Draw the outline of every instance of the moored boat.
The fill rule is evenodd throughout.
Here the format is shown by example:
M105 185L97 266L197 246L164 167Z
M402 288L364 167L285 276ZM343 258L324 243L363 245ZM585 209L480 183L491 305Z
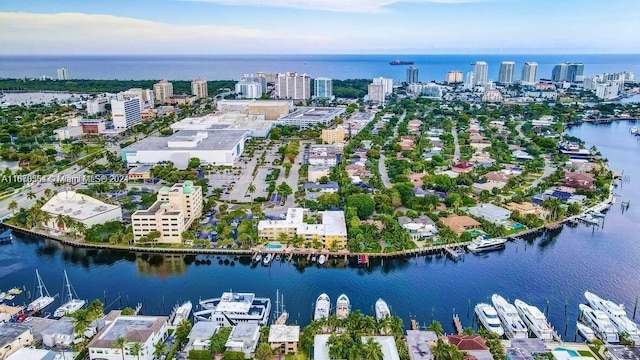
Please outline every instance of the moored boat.
M582 316L581 317L585 324L592 328L598 338L608 343L619 343L619 336L618 332L606 313L600 310L596 310L584 304L580 304L579 307Z
M470 244L466 247L470 252L477 253L494 250L500 249L504 247L507 239L503 238L497 238L487 239L483 237L478 237Z
M576 326L578 332L583 338L589 342L593 341L597 338L594 331L589 327L577 321Z
M39 297L34 300L28 304L27 309L28 312L38 312L49 306L54 301L54 297L50 296L50 295L43 282L39 274L38 270L36 270L36 276L38 284Z
M492 302L501 321L506 335L509 339L519 339L528 338L528 331L523 321L518 314L516 307L508 302L501 296L497 294L492 294Z
M537 307L529 305L523 301L516 299L514 305L523 321L529 328L534 335L544 341L551 341L553 338L553 328L547 320L545 316Z
M474 311L480 322L487 330L501 337L504 335L504 330L502 326L496 310L493 306L485 303L480 303L475 306Z
M61 317L72 314L83 307L87 301L77 298L77 294L74 298L74 291L71 285L67 275L66 270L64 270L65 288L66 286L67 292L66 297L67 301L55 310L54 317Z
M584 294L591 307L596 310L599 310L605 313L609 318L620 334L621 333L626 333L629 339L637 343L640 343L640 330L637 324L629 319L623 305L615 303L609 300L605 300L590 292L586 291Z
M318 263L319 265L323 265L326 261L326 256L324 255L320 255L318 259Z
M188 320L192 310L193 305L192 305L191 301L187 301L175 309L175 315L173 320L172 323L173 326L178 326L179 324L185 320Z
M381 320L385 318L386 317L390 316L390 310L386 302L381 298L380 298L376 301L375 306L376 320Z
M329 317L330 309L330 298L326 293L322 293L317 299L315 305L314 320L318 320Z
M337 318L342 319L343 319L347 318L350 312L351 305L348 296L345 294L341 294L338 298L336 304L336 314Z
M262 264L265 266L268 266L270 263L272 259L272 255L269 253L267 254L266 254L262 260Z

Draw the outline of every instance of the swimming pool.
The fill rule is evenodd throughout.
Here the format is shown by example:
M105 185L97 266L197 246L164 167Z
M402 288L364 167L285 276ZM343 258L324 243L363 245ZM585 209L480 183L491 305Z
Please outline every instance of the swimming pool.
M522 224L517 222L513 224L511 228L514 230L518 230L523 229L526 227Z
M571 357L579 357L581 356L577 351L561 347L557 347L553 350L556 351L562 351L567 352L570 356Z
M267 244L266 248L269 249L278 249L282 248L282 245L278 244L274 244L268 243L270 244Z

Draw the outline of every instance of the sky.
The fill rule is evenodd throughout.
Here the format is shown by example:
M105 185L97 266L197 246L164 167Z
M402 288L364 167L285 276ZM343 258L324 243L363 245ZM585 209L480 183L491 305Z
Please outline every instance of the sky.
M421 54L544 53L553 54L640 53L640 0L107 0L0 0L0 55L151 54Z

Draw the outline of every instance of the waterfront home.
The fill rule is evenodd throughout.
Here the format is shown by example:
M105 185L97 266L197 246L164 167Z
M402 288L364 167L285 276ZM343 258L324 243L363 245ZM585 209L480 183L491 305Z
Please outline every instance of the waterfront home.
M529 360L533 360L537 358L533 355L537 354L550 352L547 346L542 339L536 338L526 338L524 339L512 339L510 342L510 346L506 349L506 353L507 359ZM577 359L582 359L578 357Z
M0 323L0 359L5 359L10 355L14 353L21 348L29 346L34 342L33 334L30 326L18 323L9 323Z
M379 344L382 352L382 360L400 360L394 337L392 336L361 336L361 342L366 343L369 338L373 338L373 340ZM314 337L313 356L313 360L330 360L328 342L330 335L328 334L321 334Z
M112 311L105 317L105 325L88 344L89 359L94 360L154 360L154 344L165 340L167 336L168 317L160 316L124 316L120 315L120 311ZM143 345L140 354L132 354L131 347L134 342ZM116 343L117 338L124 338L126 342L124 346L124 355L122 350Z
M438 230L435 223L432 219L425 215L422 215L417 218L413 219L405 216L398 217L398 222L404 229L408 231L413 241L414 240L423 240L432 237L438 233Z
M94 225L112 221L122 221L122 208L118 205L108 204L87 195L81 194L71 190L57 193L42 206L40 209L50 215L50 219L42 225L50 229L63 232L69 230L63 222L59 221L59 216L68 216L74 220L84 224L88 228Z
M51 350L44 349L26 348L21 348L6 359L7 360L68 360L77 358L78 353L74 352L63 352Z
M219 324L215 322L203 321L197 321L193 326L190 331L187 337L188 340L185 349L186 353L191 350L206 350L210 349L210 337L216 334L219 328Z
M478 205L474 207L469 208L468 211L471 215L482 218L486 220L495 224L505 225L509 220L510 214L511 216L511 211L497 206L490 203L484 203Z
M545 127L550 126L554 124L554 116L550 115L545 115L538 118L540 119L535 119L531 121L532 127Z
M589 173L579 173L566 171L564 176L563 185L570 188L587 190L591 191L595 190L595 186L594 182L595 180L593 175Z
M441 222L459 236L465 231L474 229L479 228L481 224L476 220L468 216L449 215L448 217L440 219Z
M434 357L430 349L437 344L438 337L436 333L432 331L412 330L406 330L406 339L410 360L433 360Z
M280 353L285 355L292 354L296 354L297 352L300 334L300 326L278 325L271 325L268 337L268 342L273 350L279 349Z
M41 332L42 339L42 343L49 348L69 348L75 339L74 324L74 319L70 317L62 317L49 326Z
M260 326L254 323L243 323L241 322L234 326L229 336L225 345L227 351L242 352L244 355L245 359L251 359L253 356L257 347L260 336Z
M541 216L544 212L543 208L537 206L530 202L517 203L513 202L506 203L506 208L511 211L516 212L522 215L532 214L537 216Z
M480 336L474 335L450 335L446 337L449 343L456 346L460 351L481 350L490 350L486 343L485 339Z
M525 161L532 160L535 158L526 152L521 150L514 150L512 154L513 158L517 161L523 162Z
M258 235L261 239L274 240L278 240L280 234L283 233L290 239L297 235L307 241L318 241L322 244L324 248L330 248L335 243L340 248L346 246L347 236L347 230L343 211L321 211L322 223L318 224L307 224L304 220L304 214L307 209L301 208L289 208L284 220L263 220L258 223Z
M471 172L475 166L473 162L463 161L465 162L460 162L456 164L452 167L452 171L453 171L457 173L464 173Z

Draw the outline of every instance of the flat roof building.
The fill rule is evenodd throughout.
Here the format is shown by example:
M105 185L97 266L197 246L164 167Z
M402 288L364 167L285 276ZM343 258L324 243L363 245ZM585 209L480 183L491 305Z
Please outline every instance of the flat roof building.
M168 318L161 316L126 316L118 315L112 320L107 322L105 325L88 344L89 356L90 360L154 360L154 344L165 340L167 336L167 330ZM139 355L131 353L131 345L139 342L142 346L142 350ZM116 345L116 339L123 338L126 340L124 352L124 357L120 347Z
M181 130L168 137L150 136L121 150L122 157L130 168L141 164L154 165L160 162L171 161L179 169L186 169L190 158L198 158L203 164L232 166L244 150L244 145L250 133L244 130L205 131Z
M345 109L343 108L321 107L300 107L295 111L280 118L279 120L281 124L305 129L309 127L318 126L328 126L339 116L344 113Z
M43 349L23 348L10 355L6 360L68 360L75 359L79 353L73 352L63 352Z
M268 342L273 350L279 349L281 354L293 354L297 353L298 345L300 334L300 326L276 325L271 325L268 338Z
M192 94L198 98L204 98L204 99L208 98L208 86L207 81L199 78L198 78L191 82L191 86Z
M344 211L324 211L320 212L322 219L322 224L308 224L304 222L304 213L308 209L300 208L289 208L285 220L263 220L258 223L258 232L260 238L272 240L278 240L279 235L282 233L286 234L290 239L296 236L300 237L307 241L318 241L323 244L323 248L329 248L335 243L340 248L346 246L347 232L345 220Z
M310 90L311 92L310 77L305 73L301 75L295 72L288 72L286 73L279 73L275 80L275 88L276 96L281 99L290 99L301 100L308 99L311 97Z
M314 145L309 148L308 161L309 165L333 166L337 164L338 160L338 152L335 146L329 145Z
M119 205L108 204L84 194L81 194L71 190L57 193L42 206L41 210L47 212L52 218L42 225L52 230L63 231L67 230L65 224L59 221L59 216L68 216L77 221L81 222L88 228L94 225L112 221L118 221L122 220L122 211Z
M142 108L141 103L141 99L137 97L133 97L120 100L114 98L111 102L111 110L113 125L116 129L127 129L141 123L141 114Z
M133 213L131 217L134 239L134 241L139 241L151 232L156 231L160 233L160 237L156 240L161 243L174 243L178 244L182 243L182 233L190 227L194 220L202 216L203 200L201 186L194 186L192 181L188 180L182 183L174 184L171 188L163 187L158 192L157 200L147 210L139 210Z
M345 129L339 124L336 128L332 129L322 129L321 136L323 144L332 144L336 142L344 142L345 136Z
M229 351L243 352L246 360L252 358L257 347L260 336L260 326L252 323L239 323L233 327L233 328L225 345L228 352Z
M198 321L194 323L194 324L187 338L188 342L185 348L187 352L190 350L208 350L210 347L210 339L212 335L216 334L219 328L218 324L214 322L202 321Z
M434 357L431 351L431 347L436 345L438 338L437 334L431 331L411 330L406 330L406 338L410 360L433 360Z
M166 102L166 99L173 96L173 84L165 80L161 80L160 82L154 84L153 88L155 97L155 102L162 104Z
M496 224L504 224L508 222L511 214L511 211L497 206L490 203L484 203L468 209L468 212L472 215L479 217Z
M30 327L26 325L18 323L12 323L0 323L0 358L4 359L18 350L24 347L26 347L32 344L34 340L32 332Z
M270 120L265 120L265 116L260 114L250 115L243 113L227 113L224 112L220 113L210 114L199 117L188 117L170 125L170 128L175 131L182 130L212 130L223 131L232 130L236 131L241 130L249 131L251 137L267 137L270 130L276 125L276 121Z

